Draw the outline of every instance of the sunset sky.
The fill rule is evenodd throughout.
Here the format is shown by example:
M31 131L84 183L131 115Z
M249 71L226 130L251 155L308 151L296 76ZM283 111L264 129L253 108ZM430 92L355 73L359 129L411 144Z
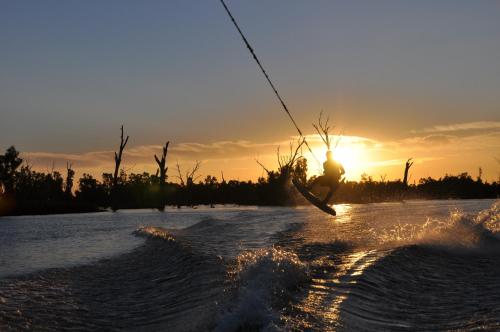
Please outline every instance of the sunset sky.
M129 172L155 172L153 154L158 153L165 141L170 140L169 175L173 177L176 160L185 169L202 160L201 173L243 180L255 179L264 173L255 158L271 169L276 166L276 148L286 151L297 134L230 22L218 0L190 1L46 1L2 1L0 13L0 150L13 144L35 168L44 171L63 168L69 160L79 174L111 172L122 124L130 138L122 166ZM415 158L410 182L429 176L437 177L467 171L476 177L480 166L486 179L497 180L500 175L500 1L254 1L226 0L272 77L321 162L325 151L311 125L322 111L335 126L334 133L342 135L335 155L346 167L348 179L358 180L362 173L389 179L401 178L406 158ZM319 172L319 164L306 153L311 175Z

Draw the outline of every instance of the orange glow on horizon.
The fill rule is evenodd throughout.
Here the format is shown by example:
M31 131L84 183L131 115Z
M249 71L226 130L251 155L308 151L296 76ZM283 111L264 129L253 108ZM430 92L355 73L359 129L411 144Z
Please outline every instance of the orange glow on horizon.
M345 168L345 178L348 180L360 180L361 174L365 172L366 166L369 161L369 152L362 145L345 142L344 144L340 144L336 148L332 149L334 155L334 159L340 163ZM305 155L308 160L309 172L308 176L319 175L323 173L322 164L326 159L326 153L327 149L323 146L313 148L314 154L321 164L320 166L311 155Z

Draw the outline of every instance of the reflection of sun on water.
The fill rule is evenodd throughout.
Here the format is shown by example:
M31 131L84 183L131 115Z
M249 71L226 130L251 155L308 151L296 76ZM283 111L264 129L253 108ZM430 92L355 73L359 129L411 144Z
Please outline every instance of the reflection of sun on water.
M340 319L341 307L346 300L351 296L351 285L356 284L359 277L362 276L365 270L376 262L382 256L377 250L368 250L366 251L360 251L338 257L340 260L335 262L336 269L328 269L333 263L331 256L328 255L316 260L315 264L325 267L323 273L312 279L312 286L306 298L299 306L305 313L316 315L321 317L331 326L341 323Z

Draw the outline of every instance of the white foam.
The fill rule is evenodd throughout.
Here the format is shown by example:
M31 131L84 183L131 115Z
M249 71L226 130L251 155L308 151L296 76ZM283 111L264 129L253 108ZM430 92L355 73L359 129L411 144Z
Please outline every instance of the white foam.
M245 252L238 256L234 269L231 273L236 289L236 298L222 314L215 331L233 331L246 330L279 331L280 314L275 308L287 301L290 297L290 292L309 279L309 270L306 264L300 261L296 254L276 248Z
M499 247L500 233L500 201L496 201L490 208L482 211L475 216L467 214L458 210L451 212L448 218L443 220L428 218L426 222L420 225L416 224L407 224L403 225L399 224L381 232L378 236L381 243L392 243L397 242L407 244L422 244L437 245L452 248L458 248L475 249L489 247Z

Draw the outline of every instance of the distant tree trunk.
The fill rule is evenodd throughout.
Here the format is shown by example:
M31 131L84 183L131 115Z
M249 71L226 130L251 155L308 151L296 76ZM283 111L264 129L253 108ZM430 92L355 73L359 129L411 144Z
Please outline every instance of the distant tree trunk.
M413 162L411 160L414 158L409 158L406 163L405 168L404 174L403 183L405 187L408 187L408 176L409 170L413 164Z
M71 163L67 162L67 171L65 187L65 193L67 197L71 197L72 195L73 180L74 178L75 173L73 169L70 167L72 167Z
M177 168L178 176L177 176L180 181L181 189L183 193L179 203L177 203L177 207L180 208L182 204L193 207L195 203L193 199L193 190L195 185L195 181L200 177L195 175L199 169L202 162L196 161L195 166L191 170L186 172L185 179L182 174L179 163L176 164Z
M117 202L118 182L120 165L122 160L122 155L125 147L129 139L128 135L125 140L124 138L124 134L123 125L121 127L121 133L120 140L121 138L118 154L116 151L115 154L115 168L113 176L113 183L111 197L112 204L112 208L115 212L117 209Z
M166 193L165 191L165 187L167 176L167 172L168 168L166 165L166 157L168 150L169 142L168 140L163 148L161 159L156 156L156 154L155 153L154 157L158 165L158 169L157 174L159 174L159 179L160 195L158 207L159 210L163 211L165 207L166 202L165 197Z

